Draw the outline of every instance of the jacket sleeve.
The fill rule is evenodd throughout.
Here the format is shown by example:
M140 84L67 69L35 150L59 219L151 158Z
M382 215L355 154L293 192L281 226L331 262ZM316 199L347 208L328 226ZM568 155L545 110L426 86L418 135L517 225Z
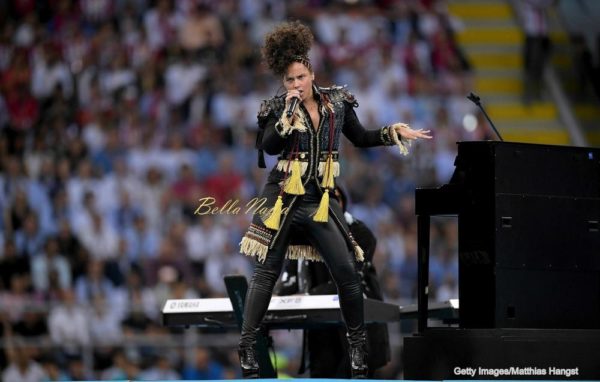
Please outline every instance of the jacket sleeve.
M392 126L385 126L376 130L371 130L365 129L358 119L351 103L344 102L344 121L342 130L345 136L357 147L392 146L394 143L391 133Z
M260 145L261 148L270 155L275 155L280 153L284 148L289 136L282 133L281 129L281 125L278 118L272 113L270 113L263 122L264 124L264 128Z

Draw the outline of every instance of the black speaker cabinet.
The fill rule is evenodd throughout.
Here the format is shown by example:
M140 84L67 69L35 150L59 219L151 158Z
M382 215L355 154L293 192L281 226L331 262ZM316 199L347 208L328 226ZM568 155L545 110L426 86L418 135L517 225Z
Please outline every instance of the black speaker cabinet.
M465 141L466 146L460 147L456 170L462 172L459 177L464 180L466 193L459 219L459 278L460 322L462 328L600 328L600 149L506 143L468 145Z

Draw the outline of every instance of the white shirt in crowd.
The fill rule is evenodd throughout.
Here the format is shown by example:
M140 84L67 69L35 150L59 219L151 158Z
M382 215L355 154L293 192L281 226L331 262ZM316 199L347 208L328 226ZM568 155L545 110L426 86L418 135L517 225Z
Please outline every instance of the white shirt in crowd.
M49 334L53 343L73 350L79 346L85 346L90 344L90 339L88 323L88 317L85 310L81 307L60 305L53 308L49 314L48 323Z
M43 368L37 363L33 361L30 361L26 370L23 373L14 363L9 365L2 374L2 382L40 382L48 380L48 377L45 372Z

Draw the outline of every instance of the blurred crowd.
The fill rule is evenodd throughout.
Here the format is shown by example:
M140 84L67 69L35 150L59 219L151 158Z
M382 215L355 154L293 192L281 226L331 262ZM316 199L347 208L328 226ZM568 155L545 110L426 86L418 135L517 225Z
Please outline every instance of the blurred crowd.
M435 187L447 182L452 174L457 141L486 138L480 119L464 96L472 86L469 65L453 37L461 22L448 15L444 0L412 0L329 1L325 0L155 0L25 0L0 3L0 230L0 333L3 339L0 366L4 381L95 379L211 379L239 377L233 348L192 346L193 351L165 349L158 344L132 345L133 338L172 335L182 332L161 327L160 310L166 298L225 297L222 275L237 273L251 275L252 260L238 253L238 244L252 217L245 205L259 194L267 172L258 168L255 149L256 115L261 101L282 92L281 79L272 77L261 61L260 48L265 33L282 20L299 19L312 27L316 40L310 56L319 86L347 85L360 104L356 111L365 128L376 128L397 121L432 130L434 140L414 145L406 158L392 148L358 149L345 142L341 182L350 195L349 211L373 229L378 240L375 264L388 302L413 302L416 297L416 220L414 214L414 187ZM457 296L457 224L452 218L433 222L430 296L442 300ZM204 206L222 207L228 202L238 202L238 213L221 209L209 214ZM402 371L396 363L382 377L397 378ZM283 349L283 354L294 360L300 349ZM91 358L82 356L83 349L91 349Z

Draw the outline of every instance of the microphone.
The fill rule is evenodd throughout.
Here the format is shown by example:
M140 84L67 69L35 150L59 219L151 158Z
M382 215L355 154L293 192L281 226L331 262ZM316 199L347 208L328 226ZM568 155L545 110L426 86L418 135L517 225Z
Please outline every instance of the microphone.
M479 106L480 102L480 97L478 96L472 92L469 92L471 93L467 96L467 100L468 99L474 103Z
M496 134L500 141L504 141L502 137L491 120L490 118L481 104L480 99L480 97L475 94L471 92L466 98L472 102L477 106L478 106L489 123L493 130Z
M294 113L296 108L297 108L300 101L301 100L297 97L292 97L289 106L286 112L286 115L288 119L290 119Z

